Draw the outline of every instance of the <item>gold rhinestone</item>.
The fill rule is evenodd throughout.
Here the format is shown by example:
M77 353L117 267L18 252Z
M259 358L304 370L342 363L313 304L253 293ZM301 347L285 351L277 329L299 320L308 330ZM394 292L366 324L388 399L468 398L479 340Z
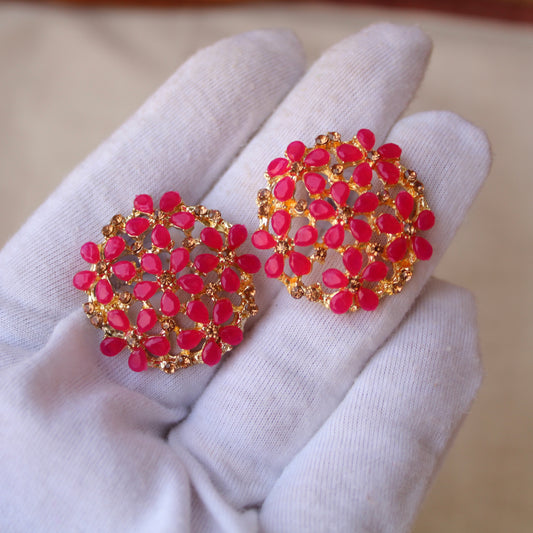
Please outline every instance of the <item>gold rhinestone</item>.
M260 205L258 209L258 215L262 217L268 216L269 212L269 208L268 205L264 204L262 205Z
M121 292L119 295L119 299L121 303L125 304L129 304L131 302L132 298L132 294L128 292Z
M419 193L423 193L424 191L424 185L419 181L414 181L413 184L413 186L416 192Z
M336 164L331 167L331 170L334 175L341 175L343 171L343 166L340 164Z
M191 361L190 358L186 357L184 357L183 360L183 364L186 368L187 367L191 365Z
M306 296L309 300L314 302L318 301L322 299L322 290L317 286L312 286L307 288L306 292Z
M107 267L106 263L102 261L102 262L97 263L96 266L95 271L100 275L104 274L106 271Z
M327 249L323 248L316 248L310 259L313 261L316 261L322 263L325 261L327 254Z
M143 244L142 240L137 240L132 243L131 248L133 252L138 252L143 248Z
M293 298L298 299L302 298L304 295L304 290L302 286L298 285L293 285L290 289L290 294Z
M176 365L170 362L162 362L160 363L160 367L165 373L169 374L173 374L176 370Z
M174 319L168 318L161 323L162 328L166 331L170 331L176 328L176 323Z
M90 314L94 313L95 309L95 307L93 303L88 302L83 305L83 309L86 314Z
M202 330L206 336L207 337L215 338L218 337L218 329L216 326L212 325L207 325L202 328Z
M247 305L247 309L251 317L257 314L259 310L258 306L254 303L251 303Z
M375 243L371 243L367 245L366 250L367 254L370 255L375 255L383 252L383 246L379 244Z
M376 151L372 151L368 152L368 158L369 158L374 161L376 161L378 160L380 156L378 152Z
M196 243L195 239L192 237L188 237L183 240L182 245L186 248L191 249L195 247Z
M198 216L204 216L208 213L208 209L204 206L203 205L199 205L194 208L194 213Z
M264 188L259 190L257 196L257 200L262 203L266 201L271 197L271 193L268 189Z
M378 198L382 203L385 202L389 201L391 197L390 196L389 192L384 190L385 191L381 191L377 194Z
M107 225L102 228L102 232L105 237L109 237L113 235L115 231L115 227L112 224L108 224L110 225Z
M408 269L402 269L400 272L399 276L401 281L405 282L409 281L412 277L412 271Z
M126 335L125 339L129 346L133 348L137 347L139 346L141 341L141 337L138 335L132 332L131 332Z
M406 173L407 180L412 183L413 183L417 181L417 175L416 171L411 170L407 170Z
M94 326L99 328L102 327L103 323L103 319L101 315L93 315L90 319L91 324Z
M414 235L416 231L413 225L409 223L405 223L404 226L404 232L408 234L409 235Z
M302 171L303 169L304 168L302 163L298 162L294 162L291 167L291 172L296 173L298 173Z
M399 283L393 283L392 286L392 291L395 295L396 294L402 291L403 286Z
M123 224L125 219L124 218L121 214L117 214L115 215L114 215L111 221L113 225L119 225Z
M329 139L327 135L318 135L315 140L316 144L321 145L323 145L327 143Z
M348 221L352 216L352 210L350 207L346 206L341 206L337 211L338 216L340 220L344 223L347 223Z
M221 212L218 210L211 210L209 213L209 218L210 218L216 221L220 220L222 217Z
M205 287L204 292L208 297L212 299L216 297L219 289L218 288L215 284L211 283L210 283Z
M336 132L329 132L328 134L331 139L335 142L339 142L341 141L341 137L340 133Z
M303 214L307 208L307 201L302 199L297 202L294 207L295 211L299 214Z
M356 279L350 279L348 284L347 287L350 290L354 291L358 291L359 290L361 285L359 281Z
M251 298L255 296L256 292L256 290L254 286L252 285L247 285L242 292L242 296L245 298Z
M160 284L164 286L168 286L172 285L175 281L176 279L175 275L171 272L166 272L162 273L159 278L159 280Z
M275 248L276 253L279 253L283 255L287 254L290 250L291 250L292 246L291 242L288 240L282 240L277 243L277 244Z

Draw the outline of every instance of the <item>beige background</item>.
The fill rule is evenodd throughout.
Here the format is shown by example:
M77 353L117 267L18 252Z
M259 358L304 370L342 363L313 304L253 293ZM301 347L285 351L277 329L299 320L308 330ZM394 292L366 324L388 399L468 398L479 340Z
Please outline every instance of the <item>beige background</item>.
M436 45L427 77L409 112L432 109L452 109L487 130L494 148L494 165L487 183L439 269L437 275L474 291L479 305L480 338L486 371L485 381L471 414L460 432L423 507L414 530L418 532L533 532L533 387L532 230L531 152L533 112L533 27L409 11L295 5L287 8L280 5L167 11L85 11L12 4L0 5L0 245L4 242L68 172L142 103L193 51L224 36L254 28L280 26L293 28L303 41L311 61L329 45L372 22L383 20L418 24L432 36Z

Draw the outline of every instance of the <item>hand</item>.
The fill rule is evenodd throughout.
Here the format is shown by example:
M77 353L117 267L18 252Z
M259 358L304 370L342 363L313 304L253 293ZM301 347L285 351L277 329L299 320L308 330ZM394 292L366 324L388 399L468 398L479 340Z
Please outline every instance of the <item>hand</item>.
M484 133L450 112L425 112L397 121L420 84L431 49L429 39L418 29L378 24L329 49L304 75L304 55L292 34L282 31L260 31L229 38L195 54L146 104L66 179L0 253L0 414L3 434L0 443L0 527L7 531L225 531L386 531L407 531L424 494L479 385L481 372L477 354L475 312L471 297L462 290L429 278L465 215L490 167L490 153ZM169 376L155 370L135 375L123 359L102 357L98 349L101 333L90 325L80 308L80 294L70 285L73 274L80 269L79 245L98 238L99 229L114 213L129 213L134 195L179 190L185 202L219 209L230 223L245 223L251 232L257 227L255 199L266 164L296 138L309 144L318 133L336 129L347 139L363 126L376 132L377 142L392 141L403 147L403 162L420 174L438 222L429 236L436 252L429 262L417 265L414 277L399 296L383 299L376 311L336 316L314 303L292 300L280 283L256 275L259 316L245 330L245 340L218 367L196 366Z

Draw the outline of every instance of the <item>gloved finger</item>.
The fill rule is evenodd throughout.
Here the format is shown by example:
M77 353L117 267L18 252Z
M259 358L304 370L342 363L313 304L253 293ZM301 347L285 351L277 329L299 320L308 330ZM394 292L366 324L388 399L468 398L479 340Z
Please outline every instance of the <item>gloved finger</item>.
M437 222L428 237L436 246L434 257L425 264L417 264L413 278L399 295L384 299L375 311L336 315L316 304L306 301L294 302L284 290L280 293L262 317L261 327L253 328L211 381L186 420L171 433L170 438L184 444L198 457L229 501L240 507L260 504L283 469L336 408L368 360L398 325L429 277L460 223L488 172L490 161L489 147L484 133L454 114L433 112L415 115L400 121L389 136L405 148L405 158L426 185L428 198L435 211Z
M80 300L70 281L82 264L78 249L85 241L100 240L99 231L115 213L130 214L135 194L150 193L157 197L168 189L179 189L186 203L195 204L210 189L248 139L253 134L302 74L304 63L301 47L292 32L264 30L231 37L199 52L188 61L120 128L73 172L8 243L0 254L0 345L19 347L24 350L34 350L44 345L57 321Z
M285 469L265 500L260 515L262 530L266 532L311 530L317 532L372 531L401 533L409 531L416 512L441 460L471 404L481 381L481 367L478 355L475 302L466 291L437 280L431 280L401 325L372 358L338 407L318 431Z

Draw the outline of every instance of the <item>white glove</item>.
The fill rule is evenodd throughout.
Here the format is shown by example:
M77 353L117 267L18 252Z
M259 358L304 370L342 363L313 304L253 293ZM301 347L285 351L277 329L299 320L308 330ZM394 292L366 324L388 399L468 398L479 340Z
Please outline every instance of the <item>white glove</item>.
M275 532L406 532L448 446L468 410L480 382L474 303L466 292L430 278L488 172L491 155L483 132L449 112L424 112L398 121L422 79L431 48L429 39L419 29L379 24L351 37L326 52L305 74L303 53L293 34L283 31L258 31L227 39L197 53L108 140L80 165L4 248L0 255L0 530L10 532ZM80 295L71 285L72 275L82 267L78 252L81 243L99 239L99 229L116 213L129 213L134 195L178 190L186 203L218 208L230 223L244 223L251 232L257 228L255 194L263 184L264 166L295 138L310 144L318 133L335 130L350 139L360 127L374 130L379 144L387 140L401 145L405 165L418 171L438 222L429 235L435 251L431 261L416 264L415 275L400 295L383 299L377 310L336 316L315 303L292 300L281 283L256 275L259 315L245 330L245 339L218 367L196 366L169 376L155 370L137 374L130 371L123 357L107 358L98 353L101 332L90 325L82 311Z

